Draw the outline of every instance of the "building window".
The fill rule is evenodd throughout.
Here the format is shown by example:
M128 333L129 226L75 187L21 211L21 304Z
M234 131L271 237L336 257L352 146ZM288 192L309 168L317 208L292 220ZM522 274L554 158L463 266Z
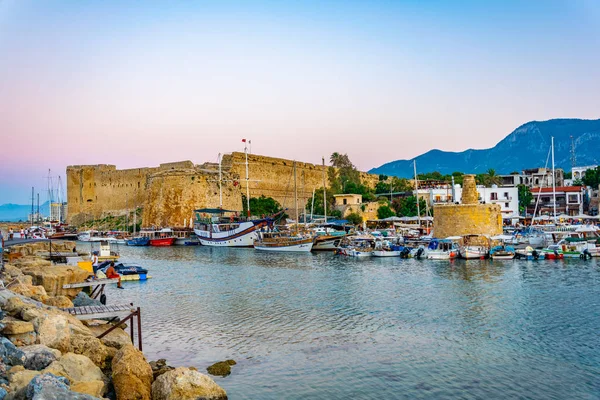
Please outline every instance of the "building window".
M496 193L491 193L491 200L498 200L498 194Z
M346 205L347 203L347 199L344 198L343 200L343 204Z
M508 192L504 192L504 197L505 199L509 199L509 193Z
M509 203L505 203L505 208L509 208Z
M574 204L578 203L578 195L576 194L569 194L568 197L568 203Z
M357 198L356 201L357 204L360 204L360 199Z
M435 198L435 202L441 202L441 195L436 195Z

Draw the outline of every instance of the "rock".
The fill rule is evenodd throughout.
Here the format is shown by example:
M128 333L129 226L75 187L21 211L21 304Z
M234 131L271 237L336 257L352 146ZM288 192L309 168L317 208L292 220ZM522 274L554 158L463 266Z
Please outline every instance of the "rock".
M49 297L42 302L47 305L52 306L60 308L69 308L74 307L73 303L71 301L68 297L64 296L58 296L54 297Z
M54 374L46 373L35 377L28 383L26 390L26 399L49 398L46 394L53 393L57 394L60 393L65 393L69 391L69 382L66 378L53 375Z
M31 322L27 322L15 320L13 321L2 321L5 326L2 330L2 334L7 334L11 335L24 333L33 332L34 330L33 324Z
M112 377L115 390L119 400L148 400L152 398L151 392L153 377L152 369L141 351L137 350L133 345L129 344L120 349L113 358L112 365Z
M5 335L7 339L11 341L15 346L26 346L35 344L37 339L35 332L28 332L26 333L10 335Z
M77 295L73 300L73 304L75 307L88 306L101 306L102 304L99 300L93 299L89 297L86 293L82 292L81 292L77 294Z
M43 286L34 286L23 283L22 284L18 279L17 282L9 285L7 288L14 293L22 295L31 298L35 300L40 301L42 297L47 296L46 291Z
M71 346L71 351L76 354L80 354L89 358L94 364L102 369L109 367L112 359L113 352L109 352L107 347L98 339L92 336L72 335L70 340Z
M92 396L95 398L99 398L103 396L105 391L105 386L103 382L99 381L92 381L90 382L76 382L72 384L70 389L75 392Z
M4 398L6 397L8 393L7 393L6 389L5 389L1 387L0 388L0 400L6 399Z
M107 335L100 339L105 345L114 348L119 349L125 345L133 344L130 337L124 330L120 328L116 328ZM98 336L104 332L109 329L110 325L103 324L105 325L93 326L88 327L94 336Z
M88 277L89 273L81 268L72 266L53 266L49 268L34 266L21 269L24 274L32 276L34 284L43 286L49 296L55 296L64 295L73 298L81 291L81 288L69 289L63 289L64 284L83 282Z
M99 368L88 358L82 355L78 355L73 353L68 353L63 355L60 359L50 364L47 368L42 371L45 373L50 373L68 378L73 385L77 382L103 382L103 394L106 390L106 385L109 381Z
M33 319L33 324L38 336L37 340L39 344L43 344L49 347L54 348L63 352L70 352L70 340L71 332L68 319L64 315L47 313Z
M174 367L168 366L165 359L160 359L156 361L153 361L149 363L152 369L154 379L155 379L159 376L169 371L174 369Z
M23 309L27 307L28 306L22 299L17 296L12 296L7 300L3 306L3 308L9 315L13 316L20 315Z
M224 361L218 362L212 365L207 368L207 372L212 375L217 376L223 376L221 377L228 376L231 372L231 366L236 364L237 363L233 360L228 360Z
M180 367L166 373L158 377L152 386L152 400L217 400L228 399L225 390L218 385L208 376L188 368Z
M13 366L19 365L23 365L25 360L25 356L24 352L17 348L14 344L4 337L0 337L0 357L5 364Z
M26 370L20 366L12 368L9 372L9 381L10 385L11 393L20 391L20 390L25 388L30 382L34 378L38 375L40 375L40 371L36 371Z
M35 370L39 371L45 368L53 362L57 360L61 357L61 352L58 350L50 348L44 345L34 345L30 346L25 346L20 349L24 352L25 356L24 367L30 370Z

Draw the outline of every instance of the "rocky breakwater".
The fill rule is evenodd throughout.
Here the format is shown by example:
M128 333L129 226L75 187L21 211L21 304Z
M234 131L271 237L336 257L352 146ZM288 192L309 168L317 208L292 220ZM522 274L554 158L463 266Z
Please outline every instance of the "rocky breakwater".
M100 340L96 337L110 326L104 321L81 321L59 308L78 306L95 302L81 291L62 291L62 284L83 281L87 276L86 272L75 267L56 266L35 256L35 252L20 246L19 252L23 255L5 266L0 275L7 287L0 290L0 399L68 399L97 399L104 398L120 400L227 399L226 392L207 376L192 368L171 368L162 364L154 370L143 354L132 345L130 337L119 327Z

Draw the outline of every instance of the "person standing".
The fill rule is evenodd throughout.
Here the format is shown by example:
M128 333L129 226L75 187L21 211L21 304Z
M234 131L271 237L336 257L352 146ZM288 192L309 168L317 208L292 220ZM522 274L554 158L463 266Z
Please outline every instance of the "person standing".
M21 227L20 234L21 239L24 239L25 233L24 229L22 228Z
M97 269L99 264L98 252L96 251L95 250L92 254L92 265L94 274L96 274Z

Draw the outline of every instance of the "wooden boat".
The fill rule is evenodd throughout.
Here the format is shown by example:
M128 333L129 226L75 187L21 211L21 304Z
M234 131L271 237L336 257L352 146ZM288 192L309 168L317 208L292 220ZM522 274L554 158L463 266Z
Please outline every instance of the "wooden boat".
M312 251L334 251L339 248L342 241L343 236L333 235L321 235L314 238L313 246Z
M280 232L260 232L259 239L254 242L254 247L256 250L267 251L290 252L310 252L313 246L313 241L312 237L300 236L290 236L286 233Z
M489 251L490 247L489 242L489 238L485 236L481 235L464 235L463 238L463 246L460 247L459 252L460 257L466 259L483 259L489 257Z

